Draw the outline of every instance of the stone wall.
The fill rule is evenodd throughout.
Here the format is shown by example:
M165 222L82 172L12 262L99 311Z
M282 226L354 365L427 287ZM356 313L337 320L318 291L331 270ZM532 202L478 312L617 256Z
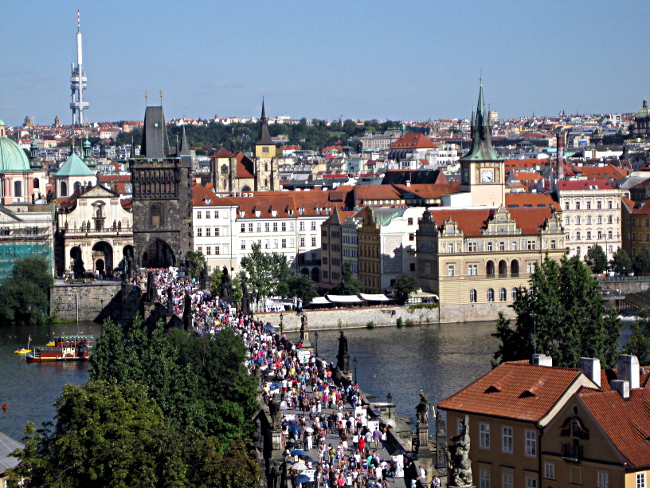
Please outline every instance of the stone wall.
M118 281L114 283L98 285L60 285L52 287L50 294L50 313L54 315L59 319L69 321L74 321L78 319L80 321L95 321L121 290L121 285Z
M377 327L388 326L395 326L397 319L401 317L405 326L412 325L483 321L498 320L498 312L503 312L509 319L515 316L513 310L502 303L495 303L460 305L444 305L440 308L431 309L427 308L412 308L408 306L386 306L339 309L306 310L304 313L308 320L308 328L312 331L321 329L352 328L359 328L366 327L369 322L374 322ZM296 331L300 329L301 323L301 315L291 311L283 312L283 330L288 331ZM274 325L280 325L279 312L255 314L256 318L264 322L270 322Z

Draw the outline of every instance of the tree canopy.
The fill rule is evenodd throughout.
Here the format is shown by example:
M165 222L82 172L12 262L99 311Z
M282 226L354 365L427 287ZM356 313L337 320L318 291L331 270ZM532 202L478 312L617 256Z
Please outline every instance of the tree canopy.
M398 303L402 305L406 303L408 299L410 294L418 290L420 287L418 280L414 277L406 274L402 274L397 277L395 284L395 297Z
M318 293L316 285L312 279L307 275L301 274L297 274L290 277L286 283L288 292L286 296L297 297L301 299L305 307L309 304L314 297L318 296Z
M49 297L50 288L53 284L53 278L50 271L50 266L45 259L37 255L32 255L16 261L12 271L12 275L0 286L0 317L5 324L41 324L46 320L50 304Z
M494 356L495 362L530 359L533 353L550 354L556 366L577 367L580 357L600 358L603 367L612 367L615 363L619 348L619 340L621 324L615 309L606 310L598 282L591 274L589 269L577 255L570 258L563 257L560 263L546 256L541 266L537 266L530 278L528 289L521 288L513 305L514 310L517 315L515 327L501 315L494 335L502 342Z
M631 333L630 341L625 349L626 353L636 355L641 365L650 364L650 309L644 308L638 315L637 320L634 321L631 326Z
M287 282L291 274L286 256L279 253L266 253L262 252L261 247L258 243L253 243L250 253L241 260L241 268L240 279L245 282L249 293L251 293L255 301L274 295L284 296L288 296Z
M644 275L650 273L650 249L644 245L637 255L634 258L633 268L635 273Z
M346 295L356 295L363 291L363 284L359 279L354 276L350 263L343 263L341 274L341 282L339 286L339 293Z
M621 274L625 274L633 271L632 261L628 253L622 248L618 248L614 254L611 263L612 269L617 273Z
M585 257L585 261L594 273L599 274L603 272L607 269L607 263L608 265L607 257L603 249L600 245L596 244L590 248Z
M189 251L186 255L190 265L190 276L195 279L199 279L203 270L207 263L205 256L199 251Z

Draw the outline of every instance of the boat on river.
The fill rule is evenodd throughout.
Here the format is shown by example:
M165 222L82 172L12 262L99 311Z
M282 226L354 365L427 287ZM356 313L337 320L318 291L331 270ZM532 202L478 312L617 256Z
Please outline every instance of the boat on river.
M14 354L24 354L31 353L32 351L32 349L30 349L31 336L29 336L28 341L27 347L25 348L21 348L14 351Z
M54 345L50 346L36 347L32 353L26 353L26 362L63 361L86 360L89 358L90 352L95 340L94 336L61 336L54 338Z

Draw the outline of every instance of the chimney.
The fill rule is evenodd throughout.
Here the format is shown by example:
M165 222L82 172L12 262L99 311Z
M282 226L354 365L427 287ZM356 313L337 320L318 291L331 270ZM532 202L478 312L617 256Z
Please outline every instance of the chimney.
M536 365L548 367L552 367L553 365L552 357L544 354L533 354L531 364Z
M601 364L599 359L595 358L580 358L579 366L583 373L599 387L601 387Z
M640 365L637 357L633 355L619 355L617 359L617 378L629 382L629 388L634 389L640 387Z
M629 399L629 392L630 386L628 381L624 380L612 380L610 383L612 390L615 390L619 392L623 399Z

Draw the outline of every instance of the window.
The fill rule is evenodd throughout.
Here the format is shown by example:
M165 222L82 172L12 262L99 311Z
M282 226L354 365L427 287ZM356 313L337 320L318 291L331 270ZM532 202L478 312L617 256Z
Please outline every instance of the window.
M289 241L289 247L291 248L295 248L295 240L294 238L290 238Z
M569 202L565 202L565 210L569 210L570 208Z
M284 237L281 241L281 246L282 248L286 248L287 247L286 245L287 241Z
M316 229L316 223L317 222L313 221L311 223L310 229L313 231L317 230Z
M554 250L555 248L556 250L556 240L552 239L554 240L551 240L550 244L550 248Z
M494 290L490 288L490 289L487 290L487 301L489 302L493 302L494 300Z
M471 289L473 290L470 290L470 302L472 303L476 303L477 301L477 293L475 289Z
M240 243L240 249L246 249L246 242L245 240L241 240Z
M483 449L490 449L490 424L484 423L479 423L479 447Z
M281 231L285 232L286 230L286 222L282 222L281 225Z
M527 476L526 477L526 488L537 488L537 480L535 477Z
M259 221L256 225L256 232L260 233L262 230L262 226L260 222Z
M278 239L274 239L273 242L273 248L276 249L278 248Z
M535 250L536 248L536 241L534 240L528 240L527 243L527 249L530 250Z
M306 222L302 221L300 222L299 223L299 230L301 231L305 231L305 223Z
M210 227L206 227L205 231L206 231L205 233L206 237L210 237L211 235L211 229Z
M613 239L613 231L609 230L611 231L608 231L608 239Z
M201 219L202 217L202 213L201 211L197 211L197 219Z
M511 244L511 249L512 251L516 251L517 249L517 243L516 241L512 241Z
M448 266L448 276L451 277L455 276L455 265L451 264L449 265Z
M597 201L597 209L602 209L602 203L601 201Z
M587 216L587 222L585 222L589 225L593 223L592 222L591 216Z
M206 255L211 255L211 246L207 246L206 249Z
M591 231L587 231L587 240L591 240Z
M273 222L273 232L278 232L278 226L277 222Z
M600 471L598 471L597 476L597 488L609 488L609 477L608 472Z
M602 217L603 216L599 215L597 217L597 224L602 224Z
M215 246L214 251L215 251L214 254L216 255L220 255L220 246Z
M217 219L219 218L219 211L215 210L214 213L214 218Z
M532 430L525 430L525 456L536 456L536 432Z
M510 426L502 426L502 451L506 453L513 453L513 428Z
M477 250L477 242L469 242L468 245L468 251L471 252L476 252Z
M214 236L216 237L220 235L220 229L219 227L215 227L214 230Z
M570 217L567 216L565 219L565 225L570 225Z
M268 146L264 146L263 148L262 146L262 152L264 153L268 153L270 148Z
M479 473L479 488L490 488L490 472L489 468L480 468Z
M512 301L515 301L517 298L518 294L518 290L517 288L513 288L511 292L511 297Z
M409 235L409 241L415 241L415 234L411 233Z
M202 229L203 228L199 227L197 229L197 237L202 237Z
M503 472L502 475L502 488L513 488L513 473L511 472Z
M546 462L544 468L544 475L545 479L549 479L554 480L555 478L555 467L554 463Z
M613 222L613 217L612 215L608 215L607 219L607 223L610 224L614 223Z
M304 237L300 237L300 247L305 247L305 239ZM324 250L327 250L325 249L327 248L323 247ZM324 247L327 244L323 244Z
M240 226L240 231L241 233L245 233L246 231L246 227L245 223L241 223Z
M528 262L526 263L527 269L527 273L531 274L534 272L535 268L535 262Z
M200 246L198 247L197 248L197 252L202 253L203 248Z
M413 218L408 218L407 221L407 225L413 225Z
M636 476L636 488L646 488L646 486L645 473L637 473Z
M597 234L597 239L599 240L603 238L603 236L602 231L598 231ZM650 234L646 234L646 240L650 240Z
M613 205L612 201L608 201L608 209L612 209L613 207Z
M499 242L499 251L505 251L505 243L506 242L503 241Z
M315 247L317 245L316 242L316 237L312 237L311 239L311 243L312 247Z
M473 276L477 276L478 274L478 265L476 264L469 264L468 267L468 275Z
M454 252L454 248L453 243L448 243L448 251L449 253L453 253Z
M580 210L580 202L576 202L576 210Z
M579 231L577 232L576 233L576 240L581 240L581 232Z
M591 209L591 202L589 201L587 202L586 203L586 207L587 209Z
M289 231L293 232L294 230L294 223L295 222L291 221L289 223Z
M488 251L492 251L493 249L493 243L491 242L487 242L486 249Z
M499 294L499 300L502 301L506 301L507 299L507 291L505 288L501 288Z
M265 227L265 232L267 232L267 234L270 230L270 225L267 221L264 225Z
M248 224L248 232L252 233L253 232L253 228L254 226L252 222Z

